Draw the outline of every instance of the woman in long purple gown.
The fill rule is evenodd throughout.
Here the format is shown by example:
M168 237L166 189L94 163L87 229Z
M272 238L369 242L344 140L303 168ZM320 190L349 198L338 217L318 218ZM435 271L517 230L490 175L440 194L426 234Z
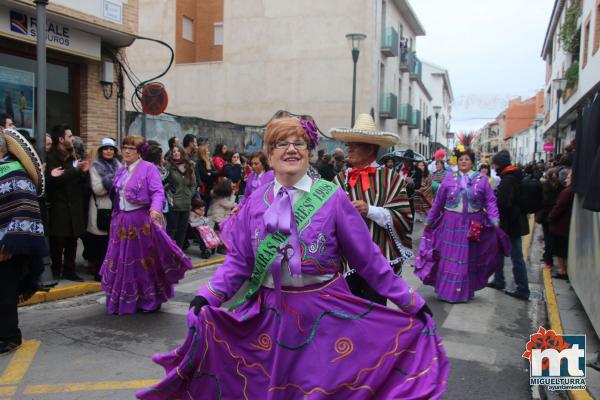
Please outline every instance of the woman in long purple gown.
M146 144L141 136L131 135L124 139L122 148L124 165L116 172L113 185L113 209L109 239L109 246L101 268L102 288L106 293L106 306L108 314L132 314L139 310L149 312L158 310L162 304L174 296L173 284L177 283L192 265L190 260L169 237L166 232L162 213L165 197L160 175L156 166L139 158Z
M506 235L499 227L499 215L495 196L486 176L472 170L474 163L474 153L469 148L457 155L459 170L446 175L436 195L434 203L428 215L415 266L415 273L425 284L435 286L435 290L441 300L449 302L467 302L473 297L475 292L485 287L490 276L503 265L504 255L510 255L510 241Z
M222 236L229 250L224 263L192 301L187 319L189 330L183 344L170 353L152 357L166 369L166 377L154 387L137 392L139 399L381 399L440 399L445 390L448 373L448 361L425 302L401 277L395 275L387 260L372 241L365 222L341 189L326 181L307 176L309 155L317 141L317 126L307 119L284 118L269 122L265 135L265 149L276 176L274 181L257 189L237 214L225 223ZM358 270L373 288L396 304L400 309L393 309L353 296L340 273L343 256ZM234 295L247 279L249 286L244 296L235 299ZM233 303L231 312L218 307L231 298Z

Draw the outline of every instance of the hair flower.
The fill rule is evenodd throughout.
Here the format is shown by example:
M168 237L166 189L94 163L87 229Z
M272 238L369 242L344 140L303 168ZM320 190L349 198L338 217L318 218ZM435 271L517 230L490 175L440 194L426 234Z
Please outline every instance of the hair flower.
M314 120L310 120L304 117L300 117L300 123L307 134L310 140L309 148L314 149L318 145L319 139L319 135L318 128Z

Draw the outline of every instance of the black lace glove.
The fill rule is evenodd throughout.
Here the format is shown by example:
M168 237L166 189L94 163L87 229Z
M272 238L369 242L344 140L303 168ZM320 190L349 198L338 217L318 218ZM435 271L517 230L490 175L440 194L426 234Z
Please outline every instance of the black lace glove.
M204 306L209 304L207 300L204 297L200 296L195 296L193 300L190 303L189 309L194 308L194 314L197 315L199 314L201 308Z
M433 317L433 313L432 312L427 305L426 303L417 313L416 316L421 322L426 325L427 323L427 319L425 315L426 314L427 314L431 317Z

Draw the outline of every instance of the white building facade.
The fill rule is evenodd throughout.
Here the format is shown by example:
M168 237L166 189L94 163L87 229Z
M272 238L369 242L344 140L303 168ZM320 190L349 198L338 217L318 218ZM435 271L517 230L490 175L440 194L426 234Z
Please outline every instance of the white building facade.
M249 125L264 125L277 110L285 109L295 113L313 115L323 133L334 127L350 126L352 93L353 63L346 34L357 32L367 35L361 46L356 78L356 113L372 113L379 129L400 133L403 148L426 143L419 132L423 130L423 103L428 107L427 116L431 115L431 96L422 81L422 65L416 54L416 38L426 33L407 0L358 0L350 2L343 0L307 0L300 3L293 0L222 0L222 19L219 23L219 44L222 48L222 56L218 61L200 62L176 62L167 74L159 79L169 91L169 113ZM160 39L171 45L175 50L196 40L189 27L194 21L182 14L184 0L140 0L140 21L157 21L153 24L140 24L140 35ZM170 55L154 45L140 41L127 50L127 57L133 69L142 80L158 74L168 62ZM186 35L184 44L178 35ZM189 25L178 28L182 21Z
M447 137L450 130L450 124L452 109L452 105L454 98L448 70L429 62L423 62L423 84L429 91L432 97L430 109L431 111L431 127L429 140L433 143L437 142L437 147L434 144L433 149L439 147L447 143ZM434 107L439 107L437 118L435 116L437 108ZM437 126L437 135L436 132L436 124Z
M578 132L574 132L579 114L589 122L598 108L600 84L600 5L597 0L556 0L541 54L546 63L546 114L544 118L544 141L558 143L558 153L562 152L566 145L577 135L577 148L573 170L575 190L569 229L569 281L588 316L596 334L600 334L600 308L596 307L600 300L600 293L597 289L597 283L600 279L600 245L600 211L585 203L597 192L592 184L597 177L594 161L600 153L600 149L588 147L594 143L599 132L595 126L582 123ZM556 79L564 79L565 87L559 99L558 90L563 88ZM590 172L592 176L588 183L580 178Z
M575 129L574 122L576 118L577 108L600 88L600 19L600 10L596 0L556 0L542 50L541 56L546 63L545 112L543 123L544 142L556 142L560 153L575 136ZM564 88L559 101L557 92L560 87L559 79L564 79ZM558 131L556 126L557 112L560 113ZM567 15L570 11L575 17L571 20ZM565 32L562 38L560 32Z

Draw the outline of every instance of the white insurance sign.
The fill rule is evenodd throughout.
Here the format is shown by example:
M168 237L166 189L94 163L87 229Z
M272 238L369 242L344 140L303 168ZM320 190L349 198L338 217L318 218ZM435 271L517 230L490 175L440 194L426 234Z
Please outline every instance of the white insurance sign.
M93 35L60 23L57 23L49 18L46 25L46 43L49 48L96 60L100 60L101 50L101 42L100 37ZM8 8L0 5L0 35L35 44L37 40L38 29L36 17L30 14Z

